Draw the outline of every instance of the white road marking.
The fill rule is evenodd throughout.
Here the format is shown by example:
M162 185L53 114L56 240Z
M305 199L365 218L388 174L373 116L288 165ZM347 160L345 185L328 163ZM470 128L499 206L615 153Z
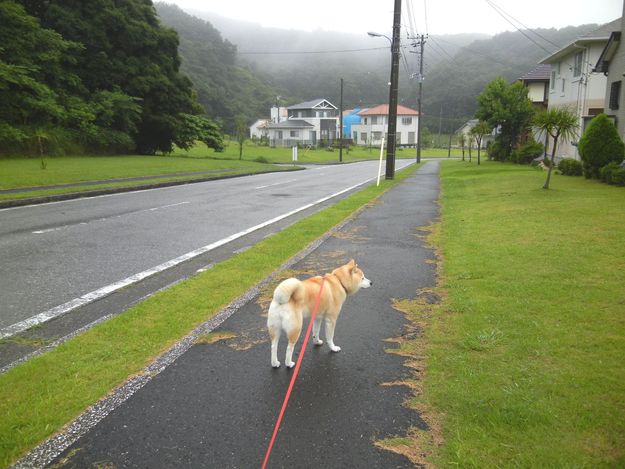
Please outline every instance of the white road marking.
M157 266L101 288L24 320L7 327L0 329L0 339L10 337L39 324L46 322L87 304L109 295L119 290L165 270L171 268L191 259L274 223L345 193L371 181L376 178L369 178L359 183L300 207L242 231L182 255Z
M33 230L32 234L44 234L63 230L69 228L73 226L88 225L89 223L100 222L105 221L111 219L116 219L122 217L126 215L116 215L111 217L105 217L94 220L90 222L82 222L74 224L68 225L63 225L58 227L40 230L34 231ZM151 212L162 209L167 208L173 207L190 203L189 201L185 201L178 203L172 204L140 210L132 213L134 215L138 213L147 212Z
M266 185L260 186L255 187L255 189L262 189L275 186L292 182L296 181L298 179L290 179L292 180L288 180L275 183Z

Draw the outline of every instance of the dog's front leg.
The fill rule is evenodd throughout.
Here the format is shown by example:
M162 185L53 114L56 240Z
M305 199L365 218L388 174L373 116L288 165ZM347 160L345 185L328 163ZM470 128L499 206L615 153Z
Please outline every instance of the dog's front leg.
M326 318L325 323L325 331L326 339L330 348L334 352L338 352L342 349L340 347L334 344L333 339L336 324L336 320L331 318Z

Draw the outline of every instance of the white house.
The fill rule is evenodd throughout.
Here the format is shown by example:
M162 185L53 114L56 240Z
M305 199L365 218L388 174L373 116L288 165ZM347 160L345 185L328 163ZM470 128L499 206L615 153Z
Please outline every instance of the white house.
M477 148L477 144L474 137L471 135L471 131L478 123L480 119L471 119L464 124L456 130L455 134L463 134L465 137L465 144L466 148ZM481 148L486 149L490 142L494 140L496 133L496 129L492 130L491 134L487 134L482 137L481 144Z
M286 107L288 114L286 120L282 120L268 124L268 135L271 146L290 146L299 144L316 146L320 143L331 144L339 137L339 109L324 98L314 100Z
M620 136L625 142L625 93L623 89L622 82L625 78L625 47L622 43L625 38L625 20L621 25L621 29L613 31L600 56L595 67L595 72L604 74L607 78L607 82L605 100L605 113L614 118ZM624 1L623 12L625 17L625 3Z
M267 125L272 121L269 119L259 119L253 123L249 128L250 134L250 138L254 139L258 139L269 136L268 135Z
M359 112L360 120L360 124L352 124L352 136L354 144L363 145L371 144L374 145L379 145L383 136L387 142L388 140L387 135L389 108L388 104L383 104ZM397 144L407 146L416 145L417 124L418 120L418 113L414 110L398 104L397 109L396 136Z
M550 64L552 68L549 85L548 108L569 108L578 115L579 122L578 137L571 141L562 140L558 142L557 156L579 158L576 145L578 139L583 132L587 123L595 116L604 111L607 79L604 75L592 72L603 50L610 38L612 31L621 31L621 19L619 18L581 37L542 60L540 64Z

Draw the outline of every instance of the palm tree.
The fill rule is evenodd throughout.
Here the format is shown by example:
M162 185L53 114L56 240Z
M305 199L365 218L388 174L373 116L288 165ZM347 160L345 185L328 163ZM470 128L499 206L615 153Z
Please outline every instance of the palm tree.
M568 141L577 136L578 122L576 114L568 108L553 108L546 111L542 111L535 116L533 124L539 129L544 131L551 137L553 141L551 158L546 181L543 188L548 190L557 147L558 140L561 136Z

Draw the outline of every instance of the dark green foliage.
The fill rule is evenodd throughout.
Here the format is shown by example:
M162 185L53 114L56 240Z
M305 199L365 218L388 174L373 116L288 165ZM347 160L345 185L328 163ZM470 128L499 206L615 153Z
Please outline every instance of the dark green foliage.
M59 153L81 151L112 153L135 151L148 154L171 151L174 141L185 141L185 135L196 133L195 122L185 117L203 112L194 95L191 81L179 72L178 38L175 32L160 25L151 0L127 0L120 2L105 0L60 0L53 2L42 0L25 0L20 2L4 0L0 4L0 81L0 147L4 153ZM219 140L206 133L211 144L219 148Z
M503 77L498 77L487 85L477 99L478 106L475 115L478 119L485 121L493 128L498 127L500 132L496 138L501 146L501 150L494 159L508 160L512 151L516 147L519 136L526 131L534 113L534 108L528 97L528 90L520 81L509 85Z
M543 155L544 150L544 146L540 142L536 142L532 137L526 143L522 145L517 149L511 152L510 160L515 163L520 164L531 164L534 159Z
M611 179L609 183L615 185L621 186L625 186L625 168L619 167L619 168L613 171L612 174Z
M558 165L558 168L563 175L574 176L581 176L583 173L583 166L581 162L577 160L570 158L563 158Z
M599 169L611 162L621 163L625 155L625 146L620 138L614 125L605 114L599 114L590 122L579 142L578 149L582 159L584 167L584 173L587 178L600 178Z
M622 186L625 185L625 169L615 162L611 162L599 170L600 179L604 182L610 184Z

